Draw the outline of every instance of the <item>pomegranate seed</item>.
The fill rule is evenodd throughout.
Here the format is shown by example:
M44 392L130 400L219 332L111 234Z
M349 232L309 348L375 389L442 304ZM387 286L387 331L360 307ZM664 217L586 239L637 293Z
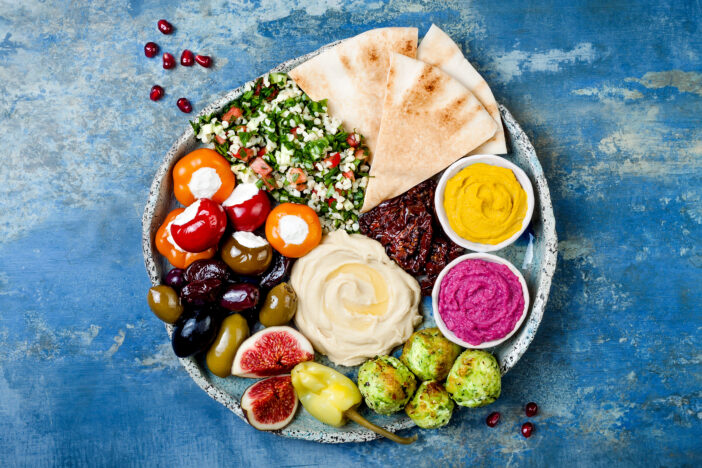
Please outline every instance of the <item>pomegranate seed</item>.
M162 19L158 21L158 30L164 34L170 34L172 33L174 28L173 27L171 23L164 19Z
M185 98L181 98L177 100L177 105L180 110L185 113L189 113L192 111L192 107L190 102Z
M194 57L193 53L189 50L185 49L182 53L181 56L181 60L180 58L181 65L186 66L188 67L193 65L194 63Z
M498 412L491 412L486 419L486 424L490 427L495 427L498 423L500 419L500 413Z
M166 69L171 69L175 67L176 63L173 55L169 53L164 53L162 57L163 61L163 68Z
M534 402L528 402L525 408L525 412L527 417L532 417L536 415L538 411L538 407L536 403Z
M149 42L145 44L144 48L144 52L146 56L146 57L151 58L158 54L159 48L159 47L156 43L152 42Z
M534 426L531 422L527 422L522 425L521 430L522 435L526 438L529 438L532 434L533 428L534 430Z
M200 65L203 67L208 68L211 66L212 61L210 56L200 55L196 55L195 57L195 61Z
M164 90L161 86L157 85L155 85L151 88L150 95L150 99L153 101L157 101L161 99L164 95Z

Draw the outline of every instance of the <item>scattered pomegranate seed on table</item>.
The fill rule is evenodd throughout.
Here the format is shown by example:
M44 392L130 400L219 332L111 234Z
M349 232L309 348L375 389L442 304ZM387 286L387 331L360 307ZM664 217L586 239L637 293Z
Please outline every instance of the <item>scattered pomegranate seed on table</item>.
M538 411L538 407L536 403L534 402L528 402L525 408L525 412L527 417L532 417L536 415Z
M182 52L181 56L181 60L180 58L181 65L189 67L194 65L194 55L190 50L186 49Z
M161 86L157 85L155 85L151 88L150 95L149 94L150 98L152 101L157 101L161 99L164 95L165 94L164 90Z
M525 438L529 438L532 434L533 428L534 430L534 426L531 422L527 422L522 425L521 429L521 433Z
M158 30L164 34L170 34L172 33L174 28L173 27L171 23L164 19L162 19L158 21Z
M180 110L185 113L189 113L192 111L192 107L190 102L185 98L181 98L177 100L177 105Z
M180 61L182 66L191 67L196 62L201 66L208 69L212 64L212 57L204 55L194 55L192 51L184 49L181 54ZM160 49L158 45L154 42L149 42L144 45L144 52L147 58L155 57L159 53ZM162 56L162 65L164 69L173 69L176 65L175 57L170 53L164 52ZM152 101L157 101L163 98L165 94L163 87L155 85L151 88L149 96ZM169 34L173 33L174 29L173 25L165 19L161 19L157 23L159 31L164 34ZM187 98L181 98L176 101L177 106L182 112L187 113L192 112L192 106L190 102Z
M159 46L156 43L152 42L147 42L144 47L144 52L147 58L152 58L157 54L159 50Z
M495 427L498 423L500 419L500 413L498 412L491 412L486 419L486 424L490 427Z
M166 69L171 69L175 67L175 60L173 55L169 53L164 53L163 56L163 68Z
M195 61L200 65L203 67L208 68L211 66L212 61L210 56L200 55L196 55L195 57Z

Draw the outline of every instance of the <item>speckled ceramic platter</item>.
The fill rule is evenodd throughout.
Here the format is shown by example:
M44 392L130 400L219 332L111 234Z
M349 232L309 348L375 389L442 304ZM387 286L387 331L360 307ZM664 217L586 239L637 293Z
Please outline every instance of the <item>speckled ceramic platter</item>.
M543 314L556 264L557 242L554 217L548 187L543 171L529 139L505 107L500 106L510 151L505 157L523 169L531 179L535 190L536 204L531 225L518 241L509 247L494 253L509 260L520 269L527 282L531 299L528 315L520 329L508 340L492 350L498 360L503 374L513 367L527 349L535 335ZM172 187L171 169L180 158L200 146L188 124L186 129L166 154L153 180L143 216L143 252L147 271L153 285L160 284L169 265L157 252L153 240L156 232L168 213L177 206ZM376 439L376 434L351 422L342 428L326 426L312 417L300 407L297 416L290 425L277 432L282 436L326 443L361 442ZM214 376L197 356L180 360L186 371L208 395L225 406L240 418L244 418L239 402L244 391L255 380L233 377L224 379ZM412 427L414 423L402 412L389 416L381 416L362 407L361 411L369 420L394 432ZM242 86L219 98L200 112L196 117L218 111L244 91ZM337 43L331 43L312 53L286 62L274 68L271 72L286 72ZM422 312L425 318L421 328L434 326L430 297L425 297L422 304ZM336 368L356 381L357 368L336 367ZM470 409L460 408L454 414L454 418L461 418L461 412ZM330 364L323 356L316 356L319 362ZM169 335L173 327L166 326Z

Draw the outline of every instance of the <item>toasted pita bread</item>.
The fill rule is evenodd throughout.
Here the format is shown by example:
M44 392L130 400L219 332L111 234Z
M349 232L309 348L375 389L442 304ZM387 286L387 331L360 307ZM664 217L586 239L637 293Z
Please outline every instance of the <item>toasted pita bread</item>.
M397 28L393 27L370 30L351 38L311 59L290 71L289 74L302 90L314 100L328 99L328 113L342 121L347 131L359 131L364 137L372 156L375 150L381 115L389 62L389 53L394 52L415 58L418 36L417 28Z
M472 92L490 114L497 124L497 131L492 138L471 153L475 154L507 154L504 132L498 107L495 98L486 82L464 56L457 44L443 31L433 24L422 40L417 51L417 59L437 67L457 80Z
M367 185L362 213L368 211L383 201L399 195L442 170L486 141L495 134L497 125L490 115L471 92L457 81L439 69L418 60L391 53L390 66L376 151L370 173L371 177Z

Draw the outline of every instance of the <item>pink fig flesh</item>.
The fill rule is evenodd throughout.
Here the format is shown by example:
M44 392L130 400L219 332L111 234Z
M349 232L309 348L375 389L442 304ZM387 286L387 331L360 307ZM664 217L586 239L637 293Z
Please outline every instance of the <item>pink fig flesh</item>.
M293 367L301 362L314 360L314 351L312 345L299 331L287 326L279 326L264 329L253 335L241 344L235 356L231 374L242 377L258 378L289 373Z
M291 422L297 410L298 401L289 375L271 377L257 382L248 388L244 393L241 400L241 406L249 423L258 430L278 430L283 428Z

